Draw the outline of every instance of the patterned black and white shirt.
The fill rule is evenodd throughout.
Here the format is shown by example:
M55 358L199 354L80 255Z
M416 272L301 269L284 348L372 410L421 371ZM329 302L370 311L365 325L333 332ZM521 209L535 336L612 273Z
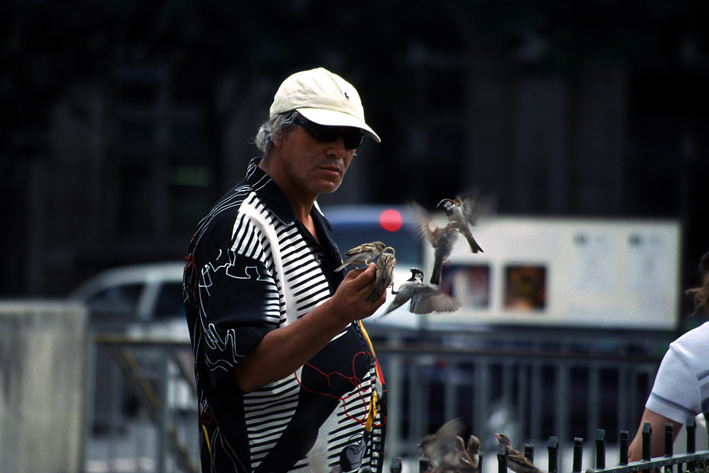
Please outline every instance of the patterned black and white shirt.
M249 164L246 178L222 198L197 227L185 264L184 287L186 313L193 348L199 407L202 472L241 472L330 471L338 465L343 472L358 471L365 466L381 472L384 454L385 408L383 380L370 342L361 323L352 323L334 338L302 367L287 377L249 393L241 392L233 378L232 368L270 331L289 324L329 298L342 280L342 275L333 271L342 260L334 241L331 227L315 205L312 213L318 233L319 244L296 217L291 206L276 184L258 166L259 158Z

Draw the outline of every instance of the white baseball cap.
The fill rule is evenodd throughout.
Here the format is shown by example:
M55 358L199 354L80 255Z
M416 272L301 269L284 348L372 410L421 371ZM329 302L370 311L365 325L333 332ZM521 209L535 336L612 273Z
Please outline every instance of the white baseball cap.
M323 68L311 69L293 74L284 80L275 95L270 110L270 117L290 111L296 110L307 119L317 124L328 126L342 126L359 128L368 136L377 142L381 141L378 135L365 123L363 107L358 93L352 85L339 76Z

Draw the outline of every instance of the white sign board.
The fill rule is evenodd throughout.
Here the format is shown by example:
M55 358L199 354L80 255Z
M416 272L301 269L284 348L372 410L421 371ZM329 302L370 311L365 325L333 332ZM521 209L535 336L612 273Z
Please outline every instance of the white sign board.
M676 221L540 218L497 218L490 218L473 228L474 237L485 252L472 254L465 239L459 236L454 251L445 265L441 287L459 299L463 305L459 311L452 313L434 313L427 317L427 326L446 325L493 324L546 325L603 328L629 328L667 330L675 329L679 321L681 228ZM426 244L424 272L429 277L433 263L433 249ZM437 216L436 222L443 226L445 217Z

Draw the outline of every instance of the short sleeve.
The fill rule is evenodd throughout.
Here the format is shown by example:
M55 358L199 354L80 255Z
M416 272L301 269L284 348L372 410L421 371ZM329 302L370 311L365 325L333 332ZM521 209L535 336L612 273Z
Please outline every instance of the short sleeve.
M696 376L686 360L674 346L670 344L670 348L663 358L654 383L653 388L645 407L676 422L684 424L689 417L694 417L700 412L699 389Z
M242 255L231 253L228 258L228 262L218 261L202 266L199 278L199 287L202 318L197 323L203 323L202 331L205 335L202 348L214 383L225 373L230 371L238 361L257 345L266 334L278 326L279 318L279 301L277 289L272 275L263 262Z

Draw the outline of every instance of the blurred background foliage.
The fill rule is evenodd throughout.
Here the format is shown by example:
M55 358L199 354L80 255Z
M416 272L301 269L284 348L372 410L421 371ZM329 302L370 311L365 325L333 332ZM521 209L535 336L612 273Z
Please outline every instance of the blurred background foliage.
M194 98L212 100L212 87L225 75L234 70L256 71L277 78L304 65L318 65L326 59L351 73L369 97L377 97L376 114L392 111L404 115L421 113L411 95L411 83L400 63L415 54L428 54L442 58L478 47L502 56L516 56L522 66L558 71L581 71L616 64L646 75L667 75L677 68L691 69L705 79L709 65L707 54L709 3L695 0L652 0L561 2L553 0L457 0L423 1L383 0L369 1L281 0L267 2L180 0L8 0L2 3L2 107L6 122L0 136L3 153L24 154L41 145L41 133L47 128L49 111L76 82L96 80L110 81L116 63L138 60L170 63Z

